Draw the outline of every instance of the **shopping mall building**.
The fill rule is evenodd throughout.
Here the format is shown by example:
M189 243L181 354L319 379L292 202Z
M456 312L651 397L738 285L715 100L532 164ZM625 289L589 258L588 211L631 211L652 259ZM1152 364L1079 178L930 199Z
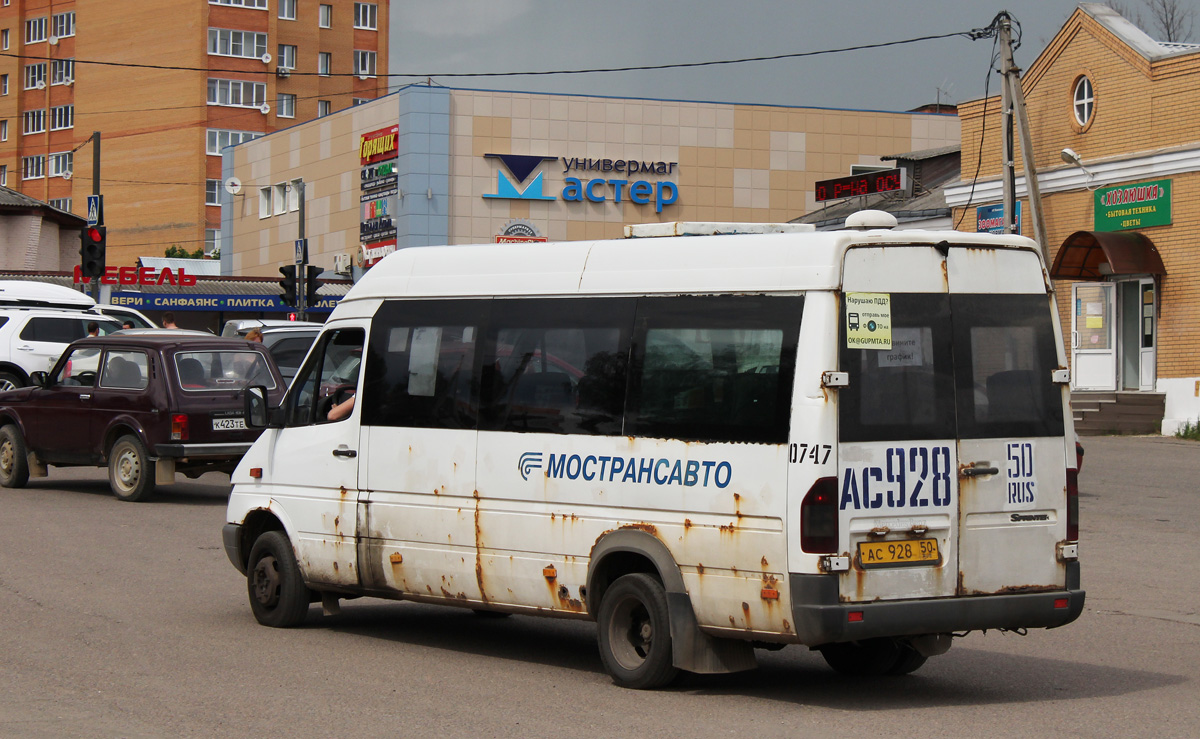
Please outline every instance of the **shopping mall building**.
M572 240L622 237L624 224L673 221L788 221L816 208L814 181L850 175L854 167L891 167L880 157L959 143L959 121L954 115L787 107L455 89L420 85L224 150L222 211L222 274L241 276L278 276L277 267L294 262L299 228L300 182L304 188L305 226L310 263L344 274L363 268L395 249L421 245L481 243L509 240Z

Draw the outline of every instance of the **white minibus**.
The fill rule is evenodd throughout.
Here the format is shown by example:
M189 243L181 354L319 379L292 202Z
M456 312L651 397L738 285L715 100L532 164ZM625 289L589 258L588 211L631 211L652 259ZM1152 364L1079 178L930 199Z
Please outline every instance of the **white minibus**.
M262 390L247 391L246 421L266 428L234 473L223 542L233 565L246 575L251 610L260 623L281 628L305 621L312 602L335 614L342 598L364 596L435 603L488 612L595 619L602 663L617 684L635 688L662 687L681 670L712 674L753 668L755 649L798 644L819 650L833 670L856 675L909 674L964 632L1058 627L1077 619L1085 602L1078 567L1077 469L1064 349L1050 280L1035 242L1021 237L939 231L898 231L886 213L856 215L857 229L816 233L724 233L586 242L425 247L400 250L379 262L339 301L278 409L267 409Z

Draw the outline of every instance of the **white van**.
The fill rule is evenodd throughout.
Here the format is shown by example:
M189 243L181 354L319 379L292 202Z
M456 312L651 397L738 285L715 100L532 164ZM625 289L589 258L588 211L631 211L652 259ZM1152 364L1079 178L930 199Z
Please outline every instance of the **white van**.
M660 687L682 670L713 674L754 667L754 648L799 644L818 649L835 670L855 674L905 674L947 649L956 632L1057 627L1077 619L1085 601L1079 578L1076 468L1063 345L1047 272L1034 242L1020 237L878 229L857 231L668 237L608 241L415 248L398 251L373 267L336 307L278 410L268 414L260 391L247 392L247 422L268 427L235 471L224 536L228 556L247 577L250 606L261 624L289 627L304 620L313 601L336 613L341 597L367 595L497 612L595 619L603 663L618 685ZM868 225L891 216L858 214Z

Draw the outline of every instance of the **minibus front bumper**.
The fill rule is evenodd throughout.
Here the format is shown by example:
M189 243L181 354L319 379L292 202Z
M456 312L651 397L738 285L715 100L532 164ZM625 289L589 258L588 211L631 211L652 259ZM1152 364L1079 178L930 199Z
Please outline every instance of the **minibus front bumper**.
M1078 563L1069 563L1066 588L1059 590L925 599L861 602L840 602L837 575L812 575L791 573L789 577L794 624L800 642L810 646L880 637L910 636L992 629L1053 628L1067 624L1080 617L1086 592L1079 588Z

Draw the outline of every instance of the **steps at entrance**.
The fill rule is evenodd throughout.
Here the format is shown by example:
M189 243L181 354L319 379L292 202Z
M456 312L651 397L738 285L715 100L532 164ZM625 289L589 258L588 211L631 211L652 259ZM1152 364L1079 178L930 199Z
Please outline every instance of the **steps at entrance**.
M1157 434L1161 432L1161 424L1165 411L1165 394L1142 392L1072 392L1070 402L1077 435L1086 436L1113 434Z

